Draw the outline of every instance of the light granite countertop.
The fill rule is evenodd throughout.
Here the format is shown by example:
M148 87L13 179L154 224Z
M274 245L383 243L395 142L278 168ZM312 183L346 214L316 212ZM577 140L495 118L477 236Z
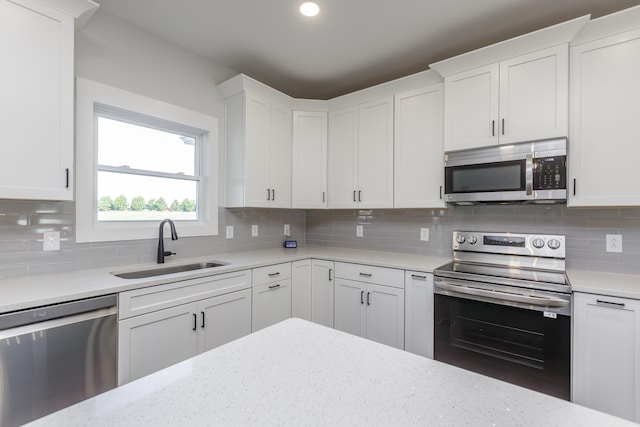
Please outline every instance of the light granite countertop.
M122 279L111 274L159 267L152 263L100 269L83 270L67 273L20 277L0 280L0 313L3 313L114 293L151 286L275 264L312 258L355 263L424 272L430 272L451 260L444 258L386 252L324 247L303 247L295 249L278 248L230 253L198 258L167 260L165 266L215 260L228 264L211 269L171 274L140 279Z
M567 273L573 291L605 295L625 298L640 299L640 275L611 273L580 270L568 270Z
M631 426L636 424L559 399L299 319L289 319L220 347L35 421L29 426L92 426L202 426L206 425L243 426L263 425L296 426L320 425L325 426L525 426Z

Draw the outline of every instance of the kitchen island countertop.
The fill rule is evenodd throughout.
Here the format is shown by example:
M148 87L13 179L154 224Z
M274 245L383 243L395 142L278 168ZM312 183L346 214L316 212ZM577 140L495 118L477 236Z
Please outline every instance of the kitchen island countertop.
M93 426L140 426L269 425L292 426L320 425L361 426L463 426L631 426L636 424L552 397L299 319L290 319L35 421L29 426Z

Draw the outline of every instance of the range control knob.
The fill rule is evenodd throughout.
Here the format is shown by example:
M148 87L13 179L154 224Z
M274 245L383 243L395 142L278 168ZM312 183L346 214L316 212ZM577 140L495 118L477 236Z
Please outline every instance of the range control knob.
M468 243L473 245L474 244L477 242L477 237L473 235L469 235L468 237L467 235L467 241Z
M456 238L456 242L460 244L462 244L464 243L466 239L465 240L465 236L461 235L457 235Z
M539 238L537 238L532 241L532 245L536 248L540 249L540 248L544 247L545 243L543 239Z
M551 249L557 249L561 246L561 242L559 240L555 239L551 239L548 243L548 247Z

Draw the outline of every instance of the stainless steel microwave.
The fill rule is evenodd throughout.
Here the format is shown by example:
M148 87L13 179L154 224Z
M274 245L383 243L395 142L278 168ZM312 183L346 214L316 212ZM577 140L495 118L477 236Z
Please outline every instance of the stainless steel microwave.
M566 138L555 139L496 146L445 153L445 202L461 205L483 203L565 203L567 195L566 189L567 181L566 165L567 143Z

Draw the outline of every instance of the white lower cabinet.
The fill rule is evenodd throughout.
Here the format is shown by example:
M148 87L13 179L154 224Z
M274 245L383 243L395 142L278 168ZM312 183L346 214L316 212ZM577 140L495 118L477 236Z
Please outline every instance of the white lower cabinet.
M405 350L426 357L433 358L434 334L434 294L433 275L428 273L405 271Z
M305 260L297 261L291 263L292 284L291 291L291 316L311 321L312 299L312 263L310 258Z
M251 332L251 306L250 271L243 271L211 277L185 281L124 292L119 295L118 360L118 384L121 385L241 337ZM202 298L209 295L216 295L208 298Z
M253 332L274 324L291 317L292 313L292 296L291 263L284 263L275 265L253 269L252 324L252 330Z
M335 266L333 261L313 259L311 266L311 321L325 326L334 327L334 288Z
M336 263L334 327L340 330L404 350L404 272L400 270L354 264ZM389 285L378 284L380 281Z
M636 300L582 293L574 293L574 314L572 392L573 402L640 423L640 300Z

